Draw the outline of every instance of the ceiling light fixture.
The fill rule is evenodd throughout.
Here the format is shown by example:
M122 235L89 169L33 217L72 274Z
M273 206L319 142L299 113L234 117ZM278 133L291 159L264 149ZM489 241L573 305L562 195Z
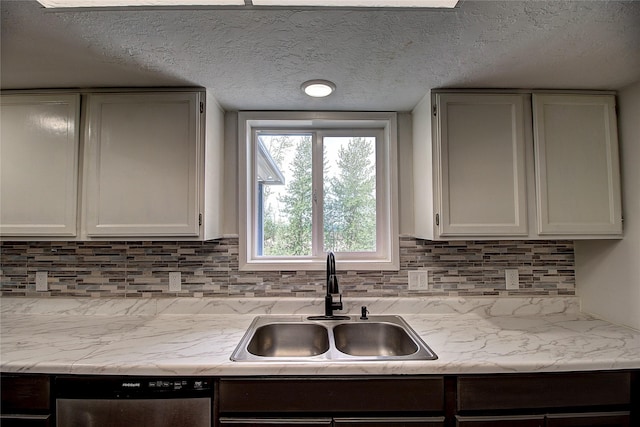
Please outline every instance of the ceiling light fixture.
M312 97L319 98L325 97L329 95L334 92L336 88L335 84L329 81L325 80L310 80L305 82L301 85L301 89L308 95Z

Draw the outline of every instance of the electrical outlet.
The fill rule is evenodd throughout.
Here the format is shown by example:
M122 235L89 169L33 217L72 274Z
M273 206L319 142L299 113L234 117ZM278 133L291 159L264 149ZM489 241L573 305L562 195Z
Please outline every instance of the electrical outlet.
M505 269L505 275L506 289L509 290L515 290L519 289L519 273L517 269Z
M408 274L408 290L428 290L429 287L428 282L428 270L418 270L416 271L410 271Z
M35 275L35 279L36 291L41 292L48 291L48 272L44 271L38 271Z
M176 292L182 291L181 290L181 273L179 272L170 272L169 275L169 291Z

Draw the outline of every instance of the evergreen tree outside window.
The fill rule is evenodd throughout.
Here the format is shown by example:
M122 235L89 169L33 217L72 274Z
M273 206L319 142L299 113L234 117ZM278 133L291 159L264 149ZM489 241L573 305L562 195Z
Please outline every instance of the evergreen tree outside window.
M376 184L375 137L361 137L323 137L324 165L324 209L323 213L324 237L324 252L376 252Z
M395 161L395 113L269 113L240 113L240 163L241 201L241 270L288 270L325 269L326 252L333 251L341 267L363 269L398 270L397 202L394 189L397 184ZM297 118L309 114L315 116L313 121ZM346 115L358 118L338 118ZM318 115L327 117L318 120Z

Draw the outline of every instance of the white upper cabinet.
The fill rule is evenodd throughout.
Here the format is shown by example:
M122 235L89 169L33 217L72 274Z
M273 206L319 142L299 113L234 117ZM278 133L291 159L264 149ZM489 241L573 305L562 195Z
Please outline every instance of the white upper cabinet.
M526 203L525 143L524 108L526 95L482 95L442 93L435 96L435 121L436 149L439 154L436 166L437 180L440 186L436 223L438 234L443 237L448 236L526 236L528 232Z
M144 90L103 90L73 94L51 91L41 94L33 92L3 93L1 97L0 237L21 240L127 240L144 238L150 240L207 240L221 237L223 225L224 169L224 113L212 96L201 89L176 89L151 91Z
M35 236L77 236L78 147L79 143L79 114L80 96L76 94L57 94L45 95L18 94L1 96L0 177L0 234L4 237Z
M195 237L200 235L201 177L203 161L200 92L167 92L163 93L107 93L87 95L83 182L84 232L89 237L124 236L128 237L163 236L176 236Z
M545 93L493 93L483 92L443 91L432 94L430 104L427 96L413 111L414 161L414 207L415 233L417 237L434 240L507 239L566 239L619 238L622 234L621 198L614 95Z
M540 235L622 235L621 198L615 100L614 96L596 95L533 94L537 212L537 230Z

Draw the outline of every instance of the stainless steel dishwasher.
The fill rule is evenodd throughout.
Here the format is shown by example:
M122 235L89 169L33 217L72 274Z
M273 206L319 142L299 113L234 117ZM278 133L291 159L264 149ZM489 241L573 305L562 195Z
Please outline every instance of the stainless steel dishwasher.
M63 427L208 427L212 427L212 406L213 388L211 379L193 378L161 377L62 376L56 378L55 388L56 400L56 427Z

